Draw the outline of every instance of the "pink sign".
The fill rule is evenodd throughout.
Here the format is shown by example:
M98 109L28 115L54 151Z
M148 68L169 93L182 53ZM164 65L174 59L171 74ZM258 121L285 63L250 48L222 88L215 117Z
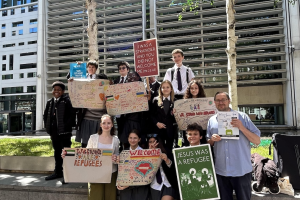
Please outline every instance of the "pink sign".
M133 43L134 51L134 59L136 73L137 71L141 77L159 76L159 72L158 52L157 47L157 39L155 38L156 39L151 39Z

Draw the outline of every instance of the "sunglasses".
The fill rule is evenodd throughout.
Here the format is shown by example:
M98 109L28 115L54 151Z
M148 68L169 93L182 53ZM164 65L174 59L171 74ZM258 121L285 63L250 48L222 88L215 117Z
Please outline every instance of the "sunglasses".
M127 68L125 67L120 67L119 70L125 70Z
M158 137L158 134L147 134L147 138L154 138Z

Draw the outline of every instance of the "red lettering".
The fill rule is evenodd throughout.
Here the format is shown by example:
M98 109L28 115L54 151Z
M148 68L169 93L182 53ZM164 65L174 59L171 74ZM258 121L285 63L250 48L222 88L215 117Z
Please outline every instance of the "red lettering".
M77 160L75 160L74 165L75 167L77 164Z
M88 161L84 161L84 165L85 167L89 165L89 162Z
M136 155L137 153L137 151L130 151L130 155L133 156L131 155Z
M180 117L184 117L184 113L180 113Z
M215 114L215 111L210 111L209 114Z

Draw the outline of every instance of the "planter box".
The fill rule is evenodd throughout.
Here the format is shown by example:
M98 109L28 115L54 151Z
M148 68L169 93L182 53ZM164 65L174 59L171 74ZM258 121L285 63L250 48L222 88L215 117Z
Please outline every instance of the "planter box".
M53 171L55 166L55 162L54 157L48 157L28 156L0 156L0 170L27 171L41 171L45 172L49 171Z

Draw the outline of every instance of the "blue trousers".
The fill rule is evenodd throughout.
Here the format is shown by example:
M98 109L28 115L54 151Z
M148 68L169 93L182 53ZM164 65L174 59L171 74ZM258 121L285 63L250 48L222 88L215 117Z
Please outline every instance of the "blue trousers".
M233 200L233 190L235 190L235 192L237 200L250 200L251 198L251 172L244 175L245 176L235 177L228 177L222 176L217 174L217 178L219 190L221 198L221 200Z

